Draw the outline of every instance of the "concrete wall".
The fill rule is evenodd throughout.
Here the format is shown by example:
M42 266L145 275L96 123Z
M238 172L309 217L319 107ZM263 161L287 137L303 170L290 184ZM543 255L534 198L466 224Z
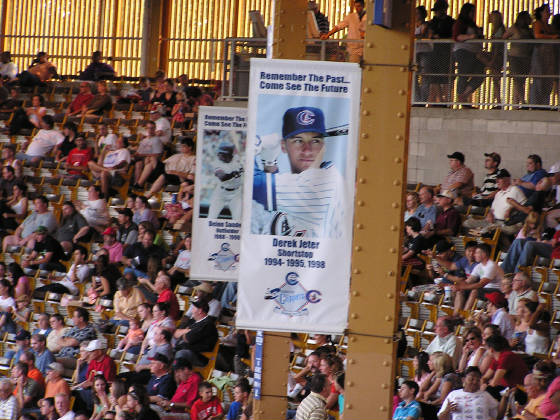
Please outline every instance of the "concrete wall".
M446 155L458 150L465 154L465 164L475 173L475 185L480 186L485 175L483 153L498 152L502 158L501 166L509 170L513 177L519 177L526 173L525 164L527 156L534 153L540 155L543 160L544 169L548 170L553 163L560 160L560 113L552 111L529 111L459 110L413 107L411 114L409 159L408 157L408 183L422 182L428 184L440 184L449 170Z

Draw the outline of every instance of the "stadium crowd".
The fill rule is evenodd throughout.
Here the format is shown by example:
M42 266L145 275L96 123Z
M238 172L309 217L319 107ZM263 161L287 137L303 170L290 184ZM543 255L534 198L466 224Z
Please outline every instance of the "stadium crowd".
M7 52L3 52L0 67L0 143L2 168L0 182L0 229L2 240L2 257L0 261L0 419L220 419L252 419L250 363L249 348L254 337L248 332L234 330L230 322L235 310L236 288L234 284L190 281L190 238L195 170L195 123L199 105L213 105L218 85L189 80L186 74L174 80L159 72L153 77L124 81L95 51L90 65L75 79L61 81L47 54L41 51L28 69L20 73Z

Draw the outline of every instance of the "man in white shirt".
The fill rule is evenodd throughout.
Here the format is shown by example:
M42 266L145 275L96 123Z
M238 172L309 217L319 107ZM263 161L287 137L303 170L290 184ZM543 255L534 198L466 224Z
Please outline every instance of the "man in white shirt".
M40 123L41 128L33 138L30 143L26 143L22 148L22 150L27 146L25 153L17 153L16 158L19 160L29 160L33 163L35 163L46 157L53 149L57 145L64 141L64 135L60 132L54 129L54 121L51 115L45 115Z
M11 53L8 51L3 51L0 56L0 77L5 80L10 81L15 80L18 73L18 68L16 64L11 61Z
M463 290L470 291L465 307L470 309L477 298L484 299L486 293L496 292L500 292L500 282L498 276L498 265L492 260L490 260L491 249L489 245L482 243L477 245L475 252L475 261L478 263L465 281L457 282L451 287L455 291Z
M457 390L450 392L444 401L438 413L438 420L477 420L481 419L488 420L495 420L497 416L498 406L498 401L493 398L488 392L480 389L481 381L481 373L478 367L473 366L466 369L466 373L463 382L463 389Z
M147 131L145 136L139 143L133 156L135 169L134 172L135 187L142 190L144 183L148 180L154 182L164 171L164 166L160 158L163 152L163 147L162 138L156 134L156 124L152 121L148 121L146 125Z
M55 408L59 416L58 420L74 420L76 414L70 409L70 405L69 394L60 393L55 396Z
M162 143L167 144L170 142L172 135L171 125L169 120L163 116L164 112L161 106L150 112L150 116L151 120L155 122L155 129L156 135L160 137Z
M500 328L501 335L510 340L514 332L514 327L509 316L507 310L506 312L507 301L504 295L500 292L492 292L485 294L485 297L488 301L486 311L491 317L490 323L496 325Z
M509 312L512 317L515 317L517 313L517 305L520 299L525 298L537 303L538 297L536 292L531 288L531 279L525 273L520 271L515 274L512 281L512 291L508 298L508 306Z
M330 31L326 34L321 35L321 39L325 40L335 33L345 28L348 28L348 32L346 38L348 40L354 40L358 42L347 42L346 47L349 55L348 60L350 62L359 63L363 55L363 41L365 33L366 16L366 12L364 8L364 0L355 0L354 5L355 11L347 16Z
M95 178L101 179L102 191L105 197L109 196L109 190L112 185L119 186L124 185L125 179L120 175L127 172L131 160L131 156L128 148L128 139L119 135L114 150L109 150L109 148L105 148L99 157L97 162L90 160L87 165Z
M452 358L454 367L456 368L461 355L462 350L460 345L457 345L457 337L453 334L454 324L448 316L438 318L436 322L435 329L436 337L431 342L425 351L429 354L439 351L446 353Z
M523 206L527 200L522 190L518 187L511 184L511 174L505 169L498 170L496 181L498 191L494 197L491 208L485 220L481 220L472 218L468 218L462 225L467 229L474 229L483 228L486 230L499 227L505 232L510 235L516 233L521 227L516 225L508 226L505 223L510 216L513 206L507 199L511 198Z

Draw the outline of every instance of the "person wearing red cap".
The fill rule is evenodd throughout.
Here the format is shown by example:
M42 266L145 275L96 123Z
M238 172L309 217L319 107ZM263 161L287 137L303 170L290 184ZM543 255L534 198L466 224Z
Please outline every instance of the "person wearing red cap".
M508 340L511 339L514 331L514 327L511 322L511 320L505 308L507 307L507 301L504 295L500 292L495 291L484 295L488 302L486 310L491 317L491 324L499 326L501 334Z
M118 263L121 261L123 253L123 245L116 240L116 231L114 227L109 227L103 231L103 237L104 241L103 244L103 248L107 250L109 254L109 259L110 263Z

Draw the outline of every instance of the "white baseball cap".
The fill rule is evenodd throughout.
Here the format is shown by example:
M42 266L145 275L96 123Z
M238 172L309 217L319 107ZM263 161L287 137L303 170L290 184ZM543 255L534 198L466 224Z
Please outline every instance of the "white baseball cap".
M106 344L103 340L96 339L89 342L89 343L85 350L89 352L96 350L99 350L106 349L107 345Z
M552 175L557 173L560 172L560 161L555 163L550 167L548 173Z

